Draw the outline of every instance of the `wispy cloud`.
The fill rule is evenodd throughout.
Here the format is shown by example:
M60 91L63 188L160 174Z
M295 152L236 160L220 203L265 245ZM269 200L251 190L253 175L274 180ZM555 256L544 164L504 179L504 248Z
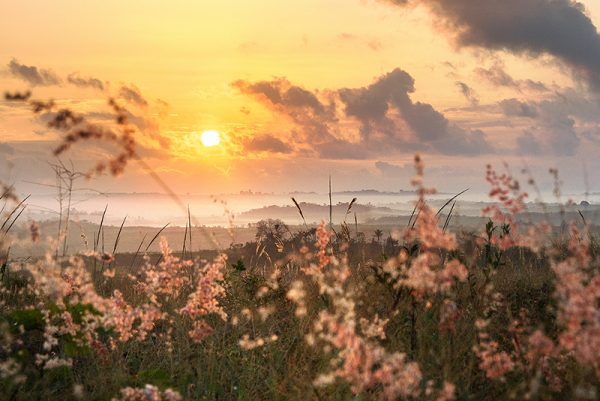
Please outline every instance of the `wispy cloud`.
M64 79L50 69L40 67L32 65L23 64L13 58L7 65L9 73L14 77L22 80L28 83L32 86L49 86L54 85L61 86L65 83L79 87L89 87L103 91L107 85L101 80L93 77L83 77L77 73L71 73Z
M504 114L509 117L521 117L534 118L538 117L539 113L538 108L534 103L525 102L514 98L510 99L505 99L499 102L499 104Z
M467 84L461 81L457 81L456 84L459 89L461 93L469 102L472 106L477 106L479 103L479 99L477 95L473 89Z
M502 63L496 62L489 68L480 67L475 70L475 74L480 78L485 80L495 86L512 88L520 92L523 91L534 91L543 92L548 91L548 88L541 82L529 79L523 80L517 80L507 73Z
M32 65L30 66L19 63L16 59L12 59L8 65L8 70L13 76L26 82L33 86L41 86L60 85L62 81L53 71L46 69L42 69Z
M67 82L73 85L80 87L87 87L94 88L100 90L104 90L105 86L103 82L99 79L91 77L82 77L76 73L68 74Z
M119 90L119 96L131 103L136 104L140 106L147 106L148 102L141 93L141 91L134 85L123 85Z

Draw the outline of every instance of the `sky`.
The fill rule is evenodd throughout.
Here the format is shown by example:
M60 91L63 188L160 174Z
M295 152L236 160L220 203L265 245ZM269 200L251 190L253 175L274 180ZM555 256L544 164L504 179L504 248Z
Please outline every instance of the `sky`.
M600 97L600 1L540 0L294 0L150 1L0 1L0 89L9 93L32 91L32 99L53 101L100 125L110 125L109 97L126 109L135 133L137 155L176 193L196 193L326 191L330 173L336 190L379 189L387 192L410 188L413 154L420 153L425 159L427 182L442 191L455 192L468 187L485 192L485 167L489 162L501 170L507 168L523 180L522 169L529 169L545 191L552 186L548 168L559 168L565 191L576 193L600 191ZM64 133L45 126L53 114L33 114L25 104L2 100L0 104L0 178L13 184L22 191L35 191L55 181L48 163ZM101 174L84 185L110 192L159 192L164 191L142 165L132 160L119 178ZM88 171L97 160L108 160L116 149L102 141L85 141L60 156L81 171ZM221 144L210 148L202 145L201 134L208 129L220 132Z

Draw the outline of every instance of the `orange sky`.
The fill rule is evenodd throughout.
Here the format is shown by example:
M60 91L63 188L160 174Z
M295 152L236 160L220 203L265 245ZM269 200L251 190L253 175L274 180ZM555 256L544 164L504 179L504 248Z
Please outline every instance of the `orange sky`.
M460 47L452 39L452 34L427 7L401 8L384 1L359 0L249 1L210 1L78 2L60 1L1 1L0 88L11 91L31 88L38 99L52 98L84 113L105 110L105 97L119 95L121 86L137 89L149 105L129 104L131 111L145 122L143 129L151 133L139 139L148 150L153 167L178 190L185 190L191 181L203 183L195 192L228 191L245 188L279 191L321 188L322 182L315 182L315 174L333 172L342 187L406 187L410 169L406 168L416 150L430 155L430 164L442 177L437 181L450 187L483 176L483 165L489 161L508 160L521 163L520 143L534 137L544 146L525 155L532 165L556 164L581 171L581 159L594 163L595 141L586 142L598 128L598 122L573 113L551 127L522 115L521 105L533 101L540 110L553 110L548 104L562 97L586 108L586 115L593 115L598 94L584 91L584 99L575 98L583 86L553 53L532 57L494 49ZM426 105L447 119L456 135L468 135L480 129L493 150L457 154L447 143L421 147L422 137L409 133L391 150L388 142L369 143L367 153L356 155L366 126L357 116L348 115L342 88L365 88L398 68L414 79L414 91L408 91L413 112L422 112ZM3 103L0 109L0 140L18 151L7 154L7 177L21 181L27 152L42 152L43 143L57 138L26 112ZM335 112L323 118L332 135L328 142L306 132L306 120L299 122L295 111L270 103L252 85L262 81L304 90L324 105L335 103ZM545 147L546 130L560 129L560 123L573 130L581 143L573 152L560 153L561 142ZM9 70L11 61L52 73L60 82L47 85L33 85ZM125 188L150 185L134 165L118 184ZM199 134L210 128L222 133L221 145L208 149L199 143ZM104 91L69 84L68 75L75 73L82 78L96 78L103 83ZM497 85L483 78L480 70L506 72L516 85ZM396 116L408 111L398 108L387 113L397 131L417 129ZM336 158L321 153L322 147L342 141L358 146L345 153L335 147ZM600 5L597 1L583 1L594 24L599 24ZM523 89L527 80L545 85L546 91ZM377 138L384 126L373 124L371 138ZM41 163L34 175L46 180ZM167 138L169 147L160 146L157 137ZM472 97L467 96L459 83L470 89ZM86 150L101 156L101 151Z

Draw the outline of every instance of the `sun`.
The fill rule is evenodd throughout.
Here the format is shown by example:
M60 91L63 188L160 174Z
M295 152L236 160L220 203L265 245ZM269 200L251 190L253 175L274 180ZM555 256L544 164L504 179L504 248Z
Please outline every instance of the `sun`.
M208 131L204 131L201 135L201 140L202 144L206 147L212 147L217 146L220 142L221 138L219 132L218 132L214 130L206 130Z

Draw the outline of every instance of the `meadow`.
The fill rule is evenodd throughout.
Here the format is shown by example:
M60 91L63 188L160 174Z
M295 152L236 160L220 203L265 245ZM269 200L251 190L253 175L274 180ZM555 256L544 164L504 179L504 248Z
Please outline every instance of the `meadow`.
M89 239L90 250L77 254L65 253L60 235L48 248L45 257L12 258L9 249L13 241L40 241L40 225L28 222L29 238L16 238L11 235L26 200L17 198L9 185L3 189L2 250L0 306L0 399L11 400L455 400L595 400L600 396L600 277L597 241L585 216L553 226L544 222L525 223L518 217L526 212L528 196L516 179L489 166L485 176L490 185L491 204L481 213L488 218L478 231L450 231L453 203L434 210L426 200L434 191L426 186L423 160L416 155L413 185L416 196L413 214L387 238L377 232L367 237L349 222L325 221L316 227L306 224L291 230L278 220L266 220L257 225L255 240L220 251L190 252L192 238L185 229L182 249L173 250L158 231L133 254L118 254L119 233L113 243L102 246L102 229ZM119 137L94 128L72 131L83 122L70 112L58 112L51 123L68 133L57 154L91 137L115 141L122 149L113 160L97 165L97 172L119 173L137 156L121 107L111 102L123 131ZM161 253L146 252L148 242L160 244ZM48 110L55 106L37 102L33 109Z

